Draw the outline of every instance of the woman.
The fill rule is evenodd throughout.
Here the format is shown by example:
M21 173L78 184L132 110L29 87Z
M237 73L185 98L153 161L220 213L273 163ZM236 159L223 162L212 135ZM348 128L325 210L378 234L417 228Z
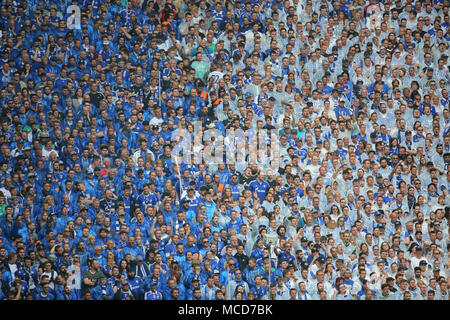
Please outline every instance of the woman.
M44 228L47 222L49 216L48 211L43 209L43 211L39 220L40 221L36 221L38 226L37 225L37 230L38 234L40 232L42 228ZM38 217L35 218L38 219ZM8 217L7 215L6 217ZM11 216L12 218L12 215Z
M75 92L74 97L73 95L72 102L73 107L77 113L78 109L79 110L80 105L82 105L84 100L83 99L83 90L80 88L78 88Z
M302 110L306 104L304 100L303 100L300 92L296 91L294 94L293 106L294 108L295 114L301 114Z
M308 102L310 99L312 95L312 88L311 81L307 80L306 79L304 86L302 86L301 91L303 100L306 102Z
M244 294L241 292L236 292L234 298L234 300L247 300L244 298Z
M418 82L419 81L414 80L412 81L411 82L411 86L410 90L411 94L411 99L414 99L414 97L417 93L422 97L424 96L423 92Z
M222 196L222 202L226 202L231 203L235 201L235 200L232 193L232 189L228 187L227 186L224 190L224 194Z
M119 264L119 271L121 274L125 274L127 272L128 264L127 260L125 259L121 259L120 263Z
M444 107L442 104L440 99L438 95L434 94L433 94L431 99L432 101L431 105L431 109L435 108L434 109L437 114L442 114L444 109Z
M361 243L360 246L359 250L359 254L365 254L366 256L366 258L370 254L368 245L365 243Z
M342 283L338 285L337 290L334 294L332 300L353 300L353 297L349 294L348 294L344 284Z
M337 224L336 220L331 219L330 216L325 216L324 219L324 223L323 230L324 234L332 234L333 237L337 237L339 236L339 232L337 228Z
M284 99L290 103L292 104L294 101L295 92L293 90L293 86L295 86L295 84L288 83L285 87Z
M103 266L103 271L105 274L106 275L110 277L112 276L112 271L113 267L117 266L116 262L116 258L114 254L114 252L109 250L106 255L106 262L104 268Z
M275 205L273 209L272 216L272 218L276 220L276 222L277 226L281 225L283 221L284 217L281 213L281 207L279 205Z
M399 152L399 146L398 139L396 138L392 138L389 145L390 151L390 153L394 154L398 154Z
M381 243L380 249L381 247L381 251L388 251L389 247L390 247L388 242L384 241Z
M337 229L340 231L348 231L345 225L345 219L344 217L340 217L337 221Z
M341 216L341 212L340 211L339 206L338 206L334 204L334 205L331 206L330 212L330 216L331 220L337 221L340 216Z
M324 277L325 281L329 282L331 284L335 283L336 277L337 277L337 273L334 270L334 268L332 264L331 263L327 263L325 267L325 273Z

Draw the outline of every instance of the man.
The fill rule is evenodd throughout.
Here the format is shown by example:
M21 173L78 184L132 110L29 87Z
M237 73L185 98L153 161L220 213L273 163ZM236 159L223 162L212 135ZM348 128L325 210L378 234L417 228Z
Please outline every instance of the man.
M55 300L55 296L50 292L49 282L45 282L41 284L41 288L42 290L34 296L34 300Z
M142 279L148 278L146 277L151 274L148 266L147 263L145 263L142 256L140 255L139 254L136 258L135 274L141 278Z
M121 286L119 290L118 289L114 296L114 300L136 300L136 298L135 294L131 291L129 283L125 280L123 280L120 284Z
M381 291L378 295L377 293L377 300L394 300L394 292L393 294L390 290L389 284L385 283L381 285Z
M311 296L306 290L306 285L304 281L300 281L298 284L299 289L298 292L298 300L311 300Z
M216 287L214 283L214 278L211 276L210 275L207 279L207 280L206 284L202 285L201 288L201 297L205 300L214 300L215 298L216 291L220 289Z
M230 282L227 287L227 297L233 297L235 290L238 285L243 287L244 290L244 294L246 294L250 291L248 283L243 280L242 276L242 272L239 268L234 271L234 279L230 281Z
M250 258L245 254L243 245L238 245L237 249L237 253L233 256L235 257L238 263L238 267L240 271L242 271L247 267ZM241 226L242 228L242 225Z
M94 259L89 259L88 261L89 269L84 273L82 277L83 285L83 294L87 291L89 291L99 284L99 283L101 279L104 275L102 271L100 269L98 260Z
M95 287L91 290L91 295L93 300L112 300L114 297L114 293L115 295L113 288L111 284L107 282L107 280L106 276L102 275L100 279L100 283Z
M157 283L156 281L152 281L150 285L150 290L144 294L144 300L162 300L162 294L157 289Z
M264 180L265 176L263 172L264 171L260 171L256 180L253 181L249 183L248 190L252 191L253 198L257 201L258 199L261 204L262 204L265 199L267 189L269 189L269 184Z

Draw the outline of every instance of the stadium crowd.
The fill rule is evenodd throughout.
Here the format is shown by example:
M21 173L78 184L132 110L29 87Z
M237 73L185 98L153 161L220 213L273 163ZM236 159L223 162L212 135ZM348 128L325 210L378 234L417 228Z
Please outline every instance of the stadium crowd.
M4 0L0 6L0 300L160 300L449 300L448 250L450 193L449 32L449 0L440 0L105 0ZM245 154L239 161L222 154L220 146ZM233 133L244 132L237 149ZM216 162L201 156L212 149ZM262 147L250 153L255 138Z

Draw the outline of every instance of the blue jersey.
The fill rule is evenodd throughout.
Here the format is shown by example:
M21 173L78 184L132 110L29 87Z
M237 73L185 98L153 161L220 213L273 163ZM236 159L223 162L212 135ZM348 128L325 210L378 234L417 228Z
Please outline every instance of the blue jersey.
M270 187L268 183L265 181L264 181L261 183L257 180L252 181L249 185L248 189L252 192L252 194L256 192L257 195L260 200L261 203L265 200L266 192L269 188Z

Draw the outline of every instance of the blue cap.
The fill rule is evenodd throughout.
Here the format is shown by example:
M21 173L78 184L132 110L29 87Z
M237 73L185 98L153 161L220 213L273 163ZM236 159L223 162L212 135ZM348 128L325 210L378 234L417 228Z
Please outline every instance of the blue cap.
M17 270L14 274L15 278L16 277L26 278L24 277L26 276L24 271L22 270Z
M375 217L376 216L380 216L378 215L384 214L384 211L382 210L378 210L374 212Z

